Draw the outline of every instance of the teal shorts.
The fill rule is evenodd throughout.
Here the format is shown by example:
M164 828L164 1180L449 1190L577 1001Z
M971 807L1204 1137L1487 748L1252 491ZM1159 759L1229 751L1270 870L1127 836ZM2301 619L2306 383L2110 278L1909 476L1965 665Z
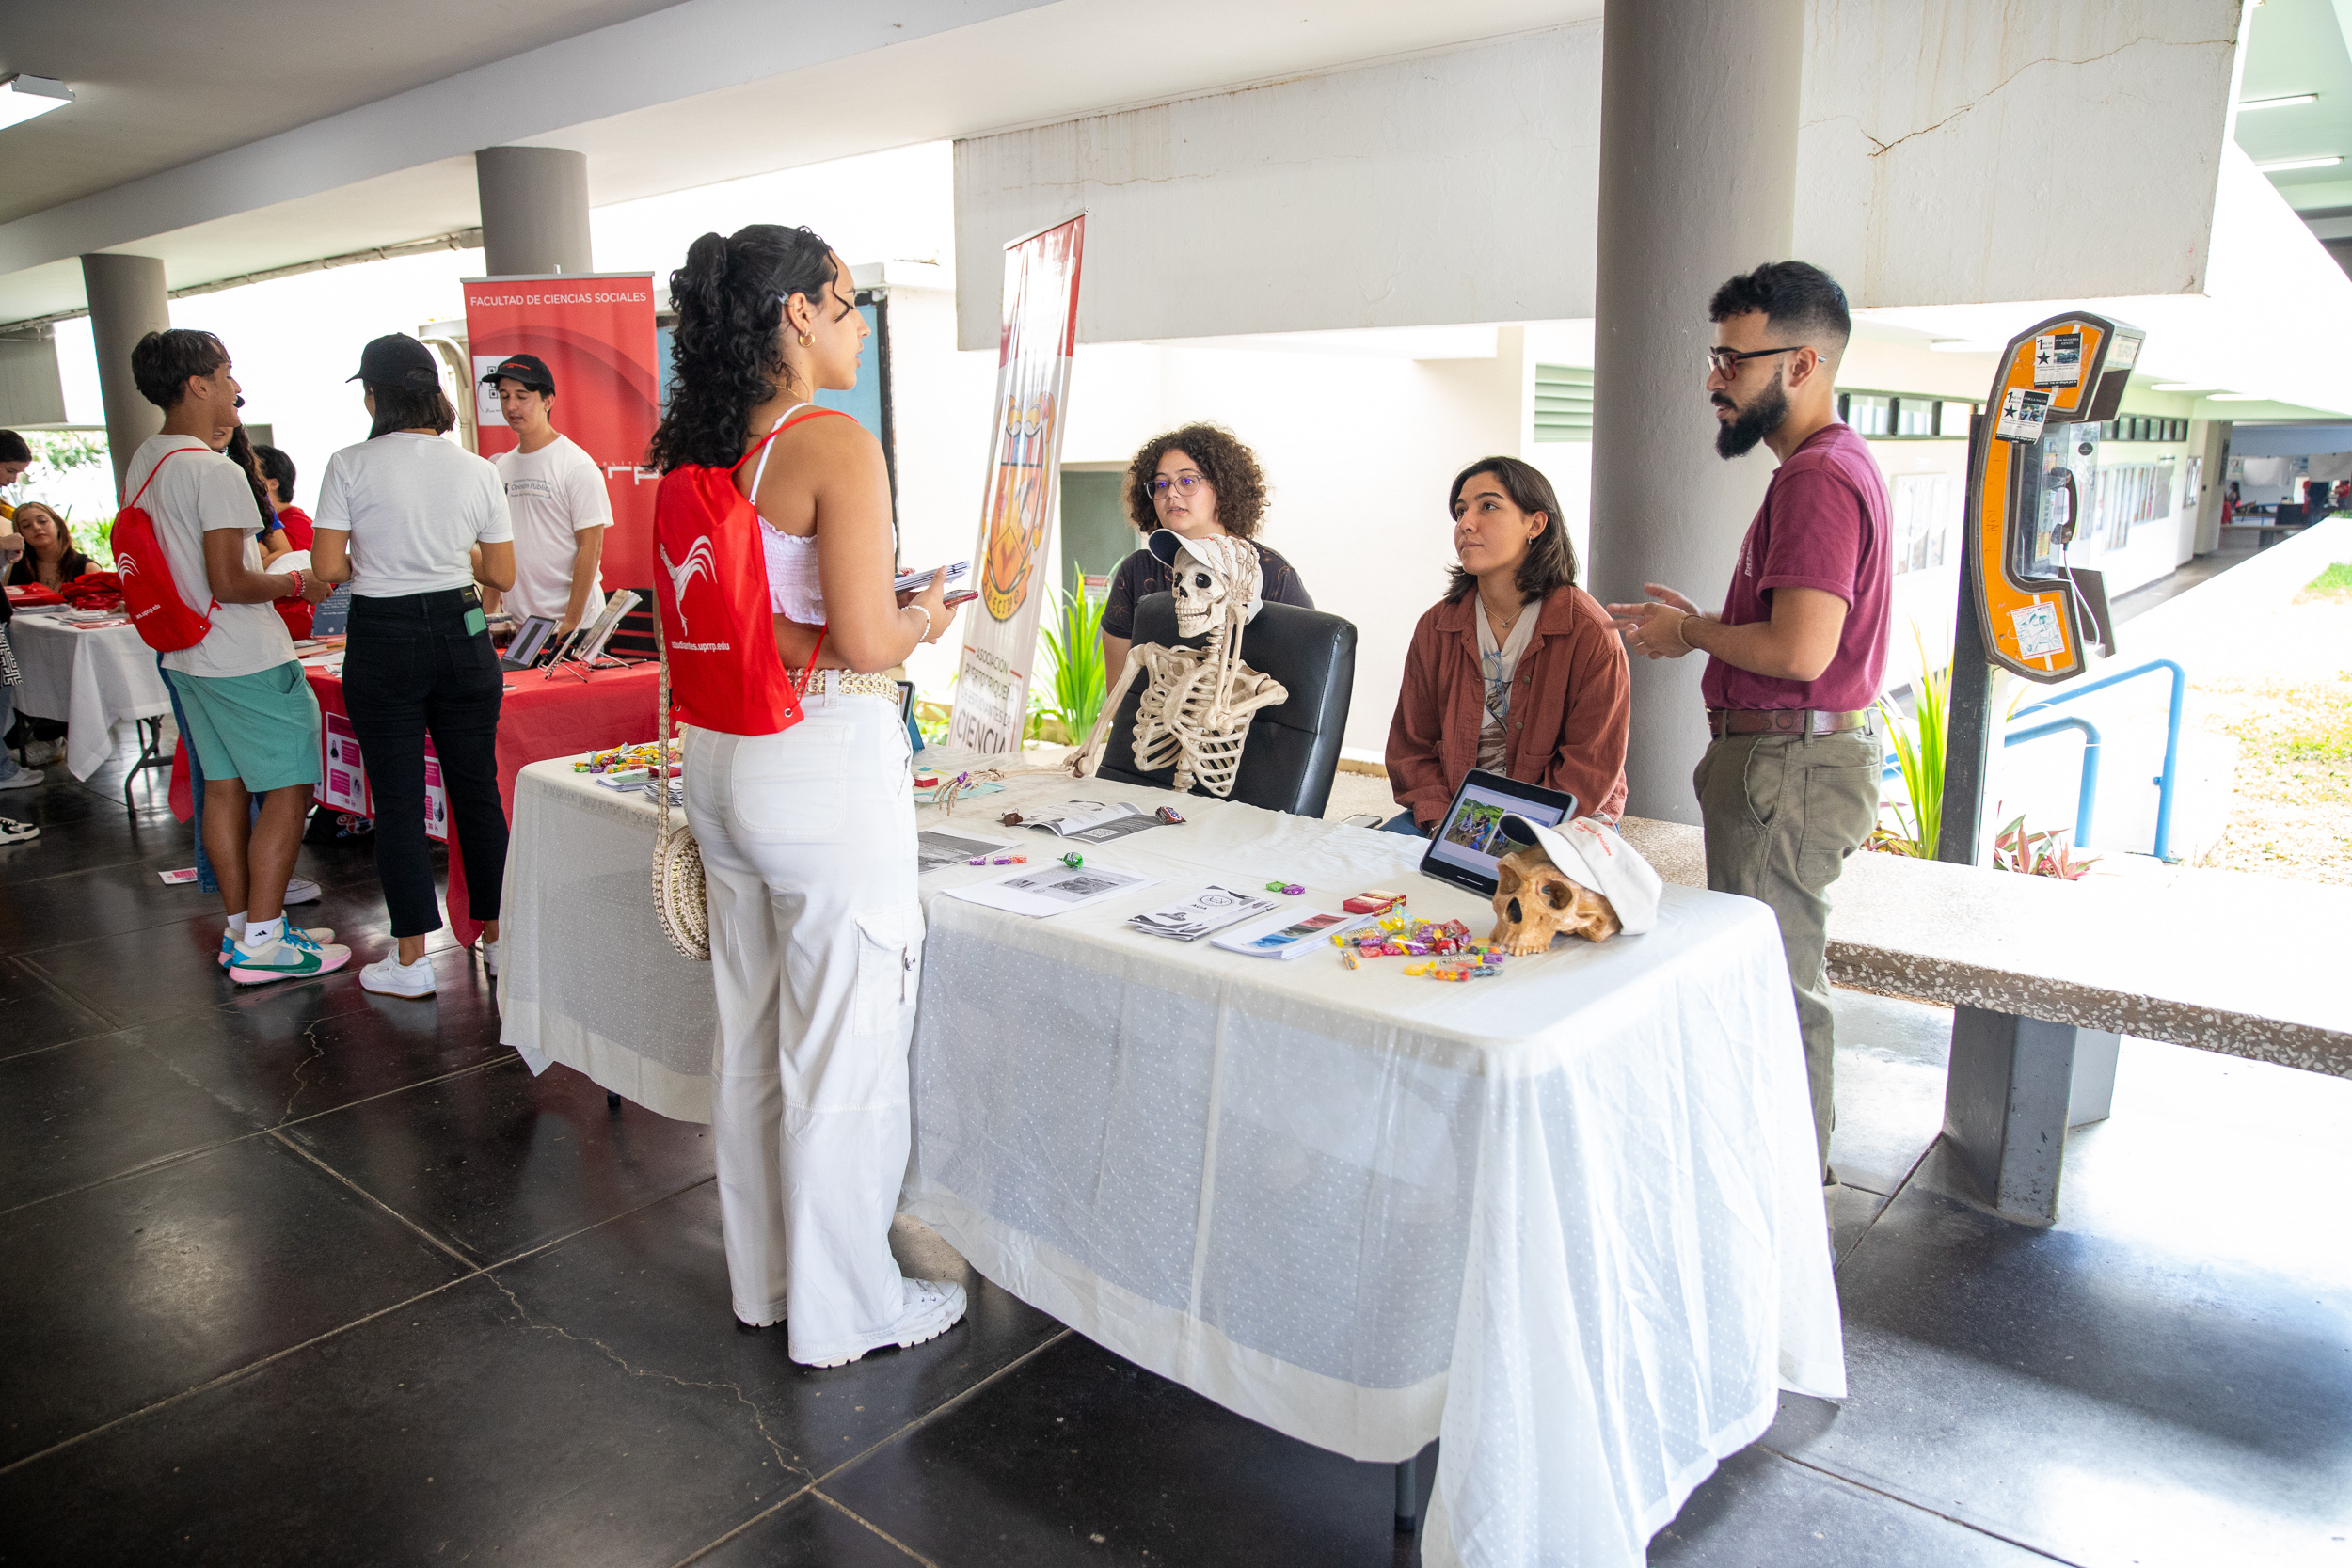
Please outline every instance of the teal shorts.
M199 677L170 670L163 672L181 699L187 736L208 781L237 779L253 794L302 784L317 785L322 780L322 722L318 704L298 662L290 662L241 677Z

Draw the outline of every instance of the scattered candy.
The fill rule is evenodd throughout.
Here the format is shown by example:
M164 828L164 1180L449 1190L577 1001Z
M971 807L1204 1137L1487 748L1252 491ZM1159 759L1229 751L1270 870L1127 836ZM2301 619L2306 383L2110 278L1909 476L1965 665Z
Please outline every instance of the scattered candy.
M1290 883L1283 886L1281 890L1286 895L1295 896L1302 895L1306 890L1302 884Z
M655 766L660 748L658 742L648 742L595 752L573 762L574 770L580 773L602 774L620 772L649 771ZM683 741L672 740L670 753L672 770L675 771Z
M1161 806L1154 814L1159 821L1168 825L1182 825L1185 819L1183 815L1172 806Z
M1429 974L1432 966L1426 963L1417 965L1407 966L1402 973L1407 977L1420 977Z
M1084 863L1084 858L1082 854L1075 851L1064 853L1060 858L1061 862L1065 866L1075 868L1082 866Z
M1015 811L1009 811L1003 814L1001 820L1003 825L1009 827L1022 825L1024 819L1021 813Z
M1357 970L1360 968L1359 961L1354 950L1343 948L1342 954L1342 960L1344 967L1350 970Z

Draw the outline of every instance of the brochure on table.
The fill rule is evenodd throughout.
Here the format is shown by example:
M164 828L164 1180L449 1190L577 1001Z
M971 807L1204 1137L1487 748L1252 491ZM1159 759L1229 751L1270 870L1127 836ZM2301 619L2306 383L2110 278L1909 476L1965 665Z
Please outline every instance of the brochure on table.
M1017 914L1037 917L1058 915L1156 883L1160 879L1093 866L1072 867L1054 863L1046 865L1016 868L1010 876L946 891L945 895Z
M1127 927L1142 934L1188 942L1248 920L1273 913L1279 907L1277 900L1259 895L1214 885L1175 903L1130 918Z
M976 838L944 829L934 828L921 832L917 838L918 876L954 864L967 863L975 858L991 857L1006 852L1012 847L1000 841Z
M1260 927L1213 938L1212 946L1254 957L1289 959L1319 947L1328 947L1331 938L1371 921L1371 916L1309 910L1294 910L1282 924Z
M1021 825L1066 838L1100 844L1163 825L1155 816L1130 802L1070 801L1051 810L1051 815L1025 816Z

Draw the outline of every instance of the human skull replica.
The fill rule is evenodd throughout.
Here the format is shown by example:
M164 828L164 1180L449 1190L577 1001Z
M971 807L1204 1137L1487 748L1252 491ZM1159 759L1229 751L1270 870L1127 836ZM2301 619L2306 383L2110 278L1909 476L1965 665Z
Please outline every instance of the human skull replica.
M1548 951L1558 934L1571 934L1597 942L1616 934L1623 928L1610 900L1563 873L1537 846L1530 845L1503 857L1498 863L1498 886L1493 901L1499 919L1490 940L1510 954L1521 956Z
M1095 769L1101 748L1129 688L1139 676L1147 681L1134 725L1133 752L1137 768L1152 770L1173 766L1172 788L1183 793L1198 783L1215 796L1230 797L1253 713L1286 701L1289 692L1278 680L1249 668L1239 657L1243 628L1262 609L1263 571L1255 546L1228 535L1188 540L1166 531L1153 536L1153 550L1170 566L1179 633L1187 638L1212 633L1205 646L1169 648L1151 643L1134 645L1116 687L1107 693L1093 733L1069 761L1074 775L1084 777Z

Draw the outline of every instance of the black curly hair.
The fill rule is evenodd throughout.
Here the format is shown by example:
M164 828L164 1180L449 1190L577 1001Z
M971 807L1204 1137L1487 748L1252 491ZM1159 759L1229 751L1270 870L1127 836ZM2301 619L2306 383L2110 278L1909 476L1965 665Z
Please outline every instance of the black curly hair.
M664 472L687 464L729 467L740 458L751 409L777 395L781 364L778 338L785 302L796 293L814 300L825 299L837 276L832 251L824 240L806 228L755 224L727 236L707 232L691 244L684 266L670 275L671 298L677 312L671 377L663 416L651 442L647 463Z
M1253 451L1222 426L1198 421L1152 438L1136 452L1125 475L1124 495L1131 524L1147 537L1161 527L1149 489L1162 458L1170 451L1180 451L1190 457L1216 494L1218 522L1232 537L1254 538L1264 515L1267 493L1263 472Z
M1449 495L1448 515L1452 517L1469 481L1482 474L1493 474L1517 509L1528 514L1543 513L1549 526L1532 540L1514 578L1526 602L1547 597L1557 587L1575 584L1580 569L1574 546L1563 525L1561 507L1549 479L1531 465L1516 457L1497 456L1478 460L1455 477ZM1479 580L1457 563L1450 568L1445 602L1457 602L1476 591Z

